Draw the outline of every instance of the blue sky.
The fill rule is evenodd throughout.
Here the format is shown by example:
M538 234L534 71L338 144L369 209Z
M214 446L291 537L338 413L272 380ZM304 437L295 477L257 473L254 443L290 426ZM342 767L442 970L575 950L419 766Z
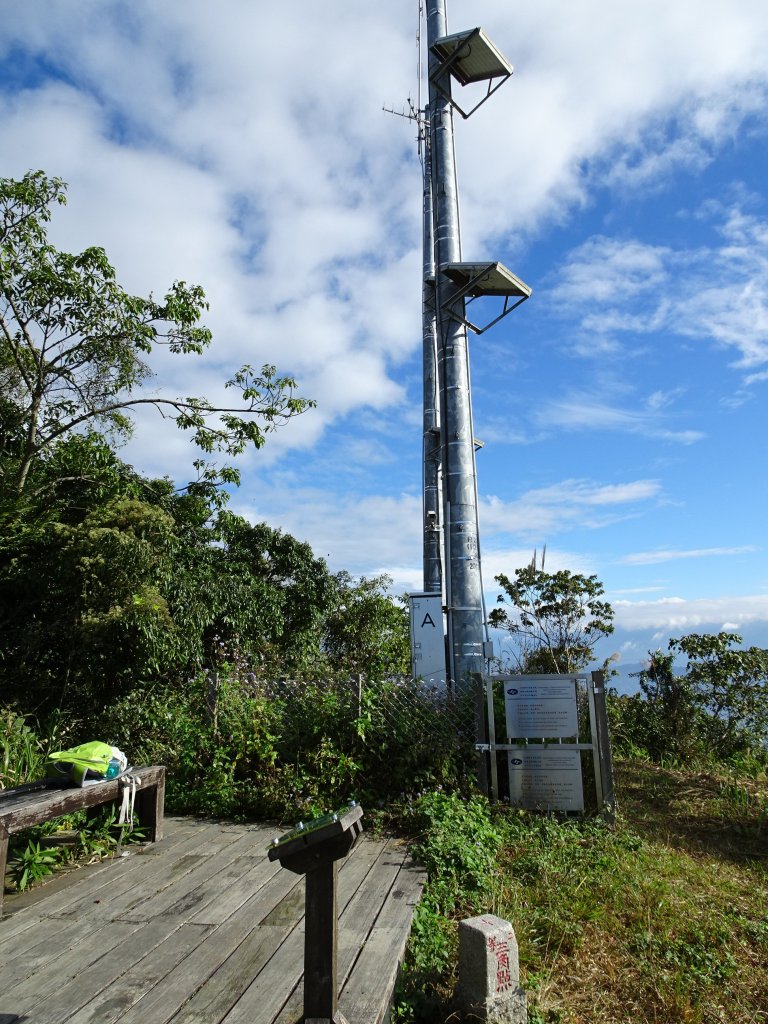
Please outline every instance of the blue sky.
M483 563L489 601L495 600L494 574L511 572L547 544L547 566L598 574L617 612L617 631L602 650L632 666L671 635L731 628L768 647L768 559L765 540L765 399L768 386L768 209L764 186L768 155L768 6L760 0L647 0L642 6L595 0L453 0L448 9L451 31L481 25L515 66L515 76L456 133L465 259L499 259L535 289L532 299L486 335L470 339L476 433L486 444L478 457ZM412 124L381 111L417 98L417 0L267 3L50 0L21 5L0 0L0 174L13 177L38 166L69 181L69 206L55 217L52 234L63 248L104 245L129 289L160 292L176 277L204 285L215 345L203 359L157 361L156 390L216 398L228 373L242 363L275 362L319 405L243 462L243 485L231 502L235 510L305 538L336 569L393 575L397 591L420 588L420 347L421 183ZM186 479L194 454L176 428L143 416L123 456L144 471Z

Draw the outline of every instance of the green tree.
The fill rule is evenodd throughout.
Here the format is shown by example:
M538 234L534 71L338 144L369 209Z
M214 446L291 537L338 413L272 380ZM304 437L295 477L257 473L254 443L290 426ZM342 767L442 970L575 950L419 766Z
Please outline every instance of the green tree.
M181 429L190 430L195 443L206 453L240 454L250 443L261 448L267 433L315 403L296 395L294 379L277 375L275 367L267 364L258 372L245 365L225 385L239 396L231 406L218 406L201 397L146 396L139 389L152 373L146 360L157 346L164 345L174 354L201 353L211 342L211 333L200 321L207 304L201 287L176 281L162 300L128 294L118 283L103 248L91 247L77 255L59 251L48 241L47 226L54 206L66 203L65 184L38 171L27 173L22 180L0 179L0 393L0 489L20 495L25 492L36 464L63 438L87 428L110 432L119 439L130 433L129 411L145 404L174 419ZM199 487L237 481L237 471L227 468L217 471L197 461Z
M508 630L516 644L517 670L529 673L561 673L577 671L587 666L594 656L594 646L598 639L613 633L613 611L609 603L603 600L604 588L595 575L586 576L565 570L549 573L532 564L515 570L514 579L502 574L495 578L505 592L496 599L503 607L494 608L488 617L491 627Z
M760 756L768 739L768 650L754 647L738 649L743 639L737 634L722 632L716 634L693 634L670 640L667 654L659 650L649 653L649 663L638 675L640 694L613 696L611 701L612 729L619 746L629 752L643 750L658 762L667 759L680 763L695 761L717 762L751 750ZM680 653L688 658L684 673L674 671L674 659Z
M687 656L686 677L693 693L695 704L705 715L704 740L716 756L727 756L749 747L761 747L768 738L768 650L755 647L739 649L743 637L733 633L721 632L715 634L692 634L669 641L669 650Z
M683 763L698 753L702 730L702 711L697 702L695 689L687 676L676 674L674 670L674 654L657 650L649 653L649 663L636 675L640 690L638 694L626 695L614 701L615 713L612 730L619 745L625 748L644 750L654 759L660 761L670 758Z
M224 573L227 583L222 599L222 611L215 625L216 634L233 642L258 672L273 671L278 675L317 672L322 660L323 621L335 595L335 582L323 559L315 557L310 545L264 523L252 524L228 512L222 512L218 519L215 532L221 546L221 564L217 570Z
M25 710L44 713L65 706L81 715L112 700L138 682L178 671L195 658L197 636L176 612L177 594L185 589L185 580L178 576L178 545L173 517L159 507L127 495L93 507L79 523L52 523L43 530L19 535L15 550L6 549L0 562L0 677L3 692Z
M66 473L72 460L82 472L55 489L55 499L46 510L28 495L21 498L30 505L27 519L16 518L0 536L0 691L20 709L41 714L62 706L78 716L89 715L136 687L166 687L182 682L205 666L218 669L224 662L235 663L240 676L321 673L326 661L322 646L325 617L337 594L337 583L308 545L264 524L253 525L227 511L217 511L209 495L176 491L171 481L145 479L124 464L98 436L71 436L43 461L39 471Z
M404 606L391 598L387 592L393 580L385 575L369 578L362 577L356 582L348 572L344 571L335 576L336 591L334 603L326 619L323 646L333 669L365 674L372 678L381 679L389 675L404 674L410 671L410 647L408 614Z

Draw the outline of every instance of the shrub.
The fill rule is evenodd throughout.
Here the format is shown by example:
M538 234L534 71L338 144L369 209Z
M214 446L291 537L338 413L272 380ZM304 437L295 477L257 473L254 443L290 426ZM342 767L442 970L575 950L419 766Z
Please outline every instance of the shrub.
M297 816L328 810L353 797L368 806L383 805L425 786L462 785L472 774L472 742L460 727L465 710L463 703L435 699L413 680L395 680L361 685L343 678L330 678L320 682L281 682L266 684L250 674L224 664L217 676L202 672L182 685L165 688L139 687L120 701L102 718L99 726L107 741L119 744L134 762L164 763L168 770L166 794L169 808L178 811L237 816Z

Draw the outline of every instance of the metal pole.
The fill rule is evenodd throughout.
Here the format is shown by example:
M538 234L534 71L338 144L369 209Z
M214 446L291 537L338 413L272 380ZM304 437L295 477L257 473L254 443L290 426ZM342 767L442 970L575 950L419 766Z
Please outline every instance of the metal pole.
M436 273L436 308L441 425L445 546L451 557L446 559L446 574L450 577L448 609L450 649L448 671L459 693L471 689L472 674L483 672L483 634L482 592L475 492L475 458L469 386L467 332L461 321L465 318L464 300L451 301L452 284L439 271L443 264L461 261L459 214L449 73L439 72L439 61L431 52L432 43L447 33L446 0L427 0L427 43L429 51L429 115L432 156L432 178L434 241Z
M442 594L441 525L442 517L440 483L440 460L441 454L437 368L436 294L435 279L432 188L432 163L427 110L425 114L423 145L423 286L422 313L423 339L423 572L425 593Z
M591 687L596 716L596 737L592 737L597 749L593 756L599 758L602 784L602 812L607 821L612 824L615 820L616 810L616 800L614 774L606 700L606 675L603 670L591 672Z

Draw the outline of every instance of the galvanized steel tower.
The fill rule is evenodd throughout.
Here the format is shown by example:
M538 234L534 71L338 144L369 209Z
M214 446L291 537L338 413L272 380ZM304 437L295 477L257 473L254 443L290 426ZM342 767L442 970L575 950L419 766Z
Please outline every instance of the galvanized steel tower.
M448 35L446 0L426 0L429 100L425 113L424 158L424 270L423 293L424 388L424 524L424 588L429 593L442 593L446 612L448 680L461 692L469 685L472 674L483 672L485 629L478 520L477 487L469 366L468 329L480 334L531 295L531 290L498 262L462 263L453 122L454 109L467 118L512 74L512 68L480 28ZM484 327L473 324L466 315L469 303L484 296L503 298L503 311ZM452 98L452 81L464 85L487 82L487 91L467 113Z

